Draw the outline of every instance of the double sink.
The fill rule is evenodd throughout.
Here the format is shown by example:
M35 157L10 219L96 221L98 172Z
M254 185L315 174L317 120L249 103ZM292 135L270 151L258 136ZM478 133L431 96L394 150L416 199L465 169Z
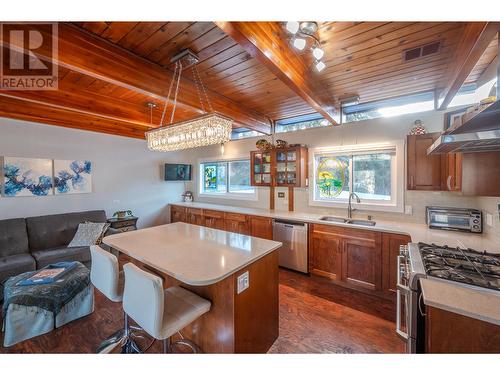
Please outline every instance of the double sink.
M371 220L353 219L344 218L340 217L328 216L324 216L319 219L319 220L331 222L350 224L356 225L369 226L375 226L376 222Z

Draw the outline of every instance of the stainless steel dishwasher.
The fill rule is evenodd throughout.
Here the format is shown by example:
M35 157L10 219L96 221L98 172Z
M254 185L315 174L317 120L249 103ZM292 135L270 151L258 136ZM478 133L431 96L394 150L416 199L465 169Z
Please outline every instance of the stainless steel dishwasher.
M308 224L304 223L282 220L273 220L273 239L283 243L283 245L279 251L279 265L291 269L305 273L308 272Z

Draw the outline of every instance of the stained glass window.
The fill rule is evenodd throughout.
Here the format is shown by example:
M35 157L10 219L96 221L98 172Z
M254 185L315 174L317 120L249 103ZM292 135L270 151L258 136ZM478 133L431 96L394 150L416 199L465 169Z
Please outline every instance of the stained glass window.
M316 195L320 198L326 199L335 198L343 198L348 196L349 192L349 170L350 158L347 156L320 156L317 160L316 187Z

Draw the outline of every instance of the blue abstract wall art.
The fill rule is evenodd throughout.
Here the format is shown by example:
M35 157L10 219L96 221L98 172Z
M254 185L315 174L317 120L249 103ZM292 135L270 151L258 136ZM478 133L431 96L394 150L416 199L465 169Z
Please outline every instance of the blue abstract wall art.
M52 171L52 160L48 159L20 158L16 157L4 157L4 195L9 197L26 196L44 196L53 194Z
M55 194L71 194L90 193L92 190L92 165L91 161L85 160L54 160L54 178Z

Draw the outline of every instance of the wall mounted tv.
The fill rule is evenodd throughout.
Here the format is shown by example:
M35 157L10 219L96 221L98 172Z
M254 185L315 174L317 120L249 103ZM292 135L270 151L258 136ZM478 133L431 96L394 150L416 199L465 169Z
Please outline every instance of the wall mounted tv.
M165 164L165 181L187 181L191 180L191 164Z

